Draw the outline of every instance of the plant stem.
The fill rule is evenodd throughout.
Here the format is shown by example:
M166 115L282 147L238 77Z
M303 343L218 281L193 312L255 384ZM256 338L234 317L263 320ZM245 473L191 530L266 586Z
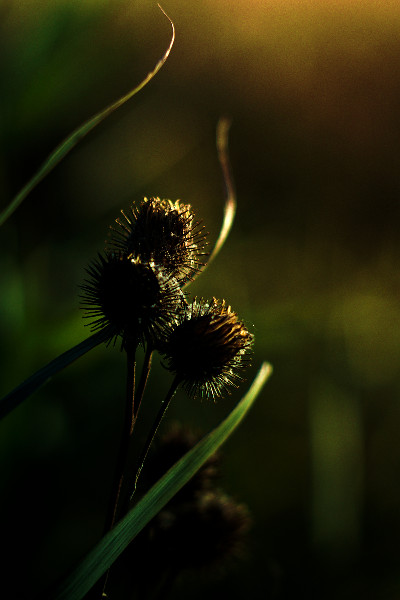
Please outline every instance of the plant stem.
M113 526L115 522L119 500L128 454L129 444L133 429L135 419L134 415L135 411L135 381L136 359L136 351L137 345L130 348L126 348L127 360L127 371L126 392L125 411L123 428L120 446L118 455L109 507L106 519L104 533L107 533Z
M104 535L110 531L115 523L128 455L129 445L130 440L133 430L135 419L134 415L135 411L135 382L136 360L136 353L137 345L133 345L125 348L127 357L127 369L126 392L125 411L123 428L120 446L115 471L113 484L105 524ZM108 569L93 590L93 598L98 595L102 598L105 597L105 589L107 584L109 573Z
M138 479L143 468L144 464L152 443L157 432L160 424L177 389L181 379L176 375L165 398L162 402L152 427L138 461L138 468L136 472L133 491L129 500L131 500L136 490Z
M132 431L135 420L136 421L143 396L147 382L151 366L152 355L153 353L153 348L147 345L141 374L136 393L136 398L133 411L134 421L132 424Z
M132 413L130 416L131 426L130 424L129 438L127 438L128 447L131 441L133 430L137 419L139 410L147 383L150 370L153 351L153 347L147 346L142 367L140 378L135 393L135 397L132 406ZM121 507L119 511L123 516L129 510L129 494L126 488L123 495L120 490L118 502L119 501ZM129 478L130 474L128 462L127 460L129 455L129 446L126 450L126 458L123 475L123 479ZM116 516L116 512L114 515L114 524ZM123 482L121 478L121 487Z

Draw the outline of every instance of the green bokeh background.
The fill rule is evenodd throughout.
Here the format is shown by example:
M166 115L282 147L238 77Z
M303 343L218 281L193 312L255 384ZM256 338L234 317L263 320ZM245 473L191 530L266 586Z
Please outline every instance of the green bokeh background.
M222 220L223 186L215 148L216 123L222 114L232 117L230 153L239 200L235 226L219 257L189 289L195 295L226 298L257 337L249 381L265 358L273 364L275 373L242 426L224 447L224 488L251 509L253 520L245 559L232 565L220 578L186 577L176 589L173 598L219 598L223 592L234 598L398 599L400 592L400 276L400 7L397 1L357 0L250 0L165 1L163 7L175 22L177 38L168 62L148 87L90 134L31 194L0 232L0 277L1 393L6 393L31 373L88 335L79 308L79 287L87 264L102 248L107 229L123 208L145 196L179 198L191 205L215 241ZM125 369L122 353L100 346L71 366L0 423L2 545L6 552L0 586L9 598L30 598L70 568L99 539L122 419ZM137 84L154 66L170 42L170 25L154 3L143 0L52 1L4 0L0 3L0 204L4 208L51 151L75 127ZM178 393L166 419L184 421L205 432L220 421L240 397L242 389L216 404L192 401ZM138 444L170 379L156 358Z

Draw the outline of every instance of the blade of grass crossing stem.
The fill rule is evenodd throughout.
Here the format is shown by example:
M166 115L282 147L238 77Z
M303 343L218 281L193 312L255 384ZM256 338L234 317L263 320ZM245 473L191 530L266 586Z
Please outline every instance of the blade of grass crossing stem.
M82 342L60 355L35 373L15 388L0 400L0 420L4 417L39 388L43 385L53 376L70 364L101 343L107 341L110 336L109 330L106 328L101 331L94 334Z
M113 563L133 539L147 524L188 481L204 463L226 440L241 422L255 400L273 370L268 363L263 363L248 392L221 424L207 435L165 474L138 503L99 543L87 556L64 582L46 598L53 600L81 600L101 576Z
M173 45L175 37L174 24L159 4L158 6L170 22L172 29L172 37L169 45L164 54L155 67L138 85L116 101L95 115L71 133L50 155L35 174L20 191L0 215L0 227L8 219L43 178L50 173L55 166L70 152L77 143L108 116L138 93L158 72L166 61L169 55Z

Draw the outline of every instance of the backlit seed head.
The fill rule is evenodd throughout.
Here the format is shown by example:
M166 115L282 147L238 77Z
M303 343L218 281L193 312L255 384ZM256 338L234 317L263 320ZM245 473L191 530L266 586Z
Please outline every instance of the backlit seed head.
M173 276L182 284L186 283L194 277L204 263L206 240L206 234L203 227L195 221L190 205L184 205L178 200L174 202L170 200L157 198L144 199L138 206L133 205L127 215L122 211L122 216L116 220L116 226L111 227L109 238L106 243L108 248L125 254L140 257L143 262L154 262L164 268L167 273Z
M170 371L175 372L182 385L191 396L210 396L214 398L221 396L224 390L235 384L240 377L238 372L248 364L248 354L253 342L253 336L239 319L235 312L223 301L218 301L214 298L211 302L199 301L195 300L191 305L186 305L177 319L177 325L172 328L165 343L160 350L166 359L167 367Z
M122 336L122 346L148 342L152 344L159 343L184 297L182 290L174 277L167 275L153 263L143 263L139 260L116 253L99 255L86 270L89 277L82 286L82 305L86 312L85 318L91 319L92 330L99 330L110 326L110 340Z

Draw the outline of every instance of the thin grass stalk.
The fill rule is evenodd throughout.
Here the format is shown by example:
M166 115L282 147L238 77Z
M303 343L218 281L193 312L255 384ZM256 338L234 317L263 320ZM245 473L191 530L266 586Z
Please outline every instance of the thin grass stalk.
M52 378L56 374L70 364L101 343L109 341L110 335L110 328L104 328L103 330L95 332L88 338L66 351L50 362L44 367L40 369L3 397L0 401L0 420L4 417L38 389Z
M4 210L0 214L0 227L10 217L30 193L79 142L95 127L144 88L159 71L166 61L171 51L175 38L175 29L172 21L165 12L162 7L158 4L159 8L169 21L172 29L172 35L171 40L167 49L152 71L134 88L114 102L85 122L71 133L67 138L63 140L47 158L34 175L24 186Z

